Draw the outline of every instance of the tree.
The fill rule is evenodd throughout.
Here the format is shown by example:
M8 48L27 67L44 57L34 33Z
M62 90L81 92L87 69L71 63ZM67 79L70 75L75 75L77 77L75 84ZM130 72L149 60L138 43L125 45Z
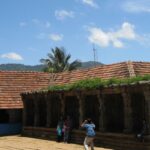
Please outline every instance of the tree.
M44 64L46 67L44 69L45 72L51 72L56 73L61 72L74 70L81 66L81 62L78 60L76 60L71 63L69 63L69 61L71 57L71 55L70 54L66 54L64 48L60 48L56 47L54 50L52 47L51 51L52 52L47 54L48 58L44 59L40 59L40 62Z

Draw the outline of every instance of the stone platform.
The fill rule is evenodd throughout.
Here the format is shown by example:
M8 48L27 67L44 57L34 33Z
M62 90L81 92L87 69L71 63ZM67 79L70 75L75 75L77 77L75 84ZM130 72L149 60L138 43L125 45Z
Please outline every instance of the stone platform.
M96 135L95 141L95 145L98 146L107 148L111 148L117 150L150 150L150 136L145 136L145 138L144 142L142 142L138 141L135 137L135 135L131 134L110 133L105 133L97 132ZM22 135L32 137L40 138L44 139L48 139L56 141L56 129L50 128L29 127L28 127L24 127L22 133ZM71 143L73 143L82 144L84 140L85 135L85 131L81 130L73 130L71 136Z

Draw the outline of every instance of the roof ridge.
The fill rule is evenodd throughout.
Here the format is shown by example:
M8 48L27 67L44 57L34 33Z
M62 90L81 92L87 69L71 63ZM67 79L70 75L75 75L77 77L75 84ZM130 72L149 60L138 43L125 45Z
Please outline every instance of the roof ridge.
M127 61L126 64L127 64L127 68L129 73L129 77L135 77L136 76L133 63L132 61Z

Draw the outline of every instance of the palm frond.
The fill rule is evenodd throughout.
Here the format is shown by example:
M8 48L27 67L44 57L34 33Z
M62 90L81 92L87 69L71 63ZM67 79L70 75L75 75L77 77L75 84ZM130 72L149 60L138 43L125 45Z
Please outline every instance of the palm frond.
M80 66L81 66L81 62L78 60L76 60L71 63L69 63L69 61L71 57L71 55L70 54L66 54L65 50L64 48L60 48L56 47L54 50L52 47L51 51L52 52L47 54L48 58L44 59L40 59L40 62L44 64L45 66L46 64L46 67L44 71L49 72L61 72L66 71L73 70Z

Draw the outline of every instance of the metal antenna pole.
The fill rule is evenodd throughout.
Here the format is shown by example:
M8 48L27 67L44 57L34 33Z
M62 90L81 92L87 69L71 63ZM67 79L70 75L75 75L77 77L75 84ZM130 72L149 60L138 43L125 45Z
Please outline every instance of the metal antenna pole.
M93 49L94 61L94 65L96 68L96 51L94 43L93 45Z

